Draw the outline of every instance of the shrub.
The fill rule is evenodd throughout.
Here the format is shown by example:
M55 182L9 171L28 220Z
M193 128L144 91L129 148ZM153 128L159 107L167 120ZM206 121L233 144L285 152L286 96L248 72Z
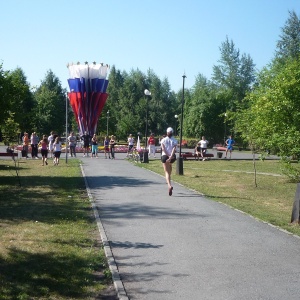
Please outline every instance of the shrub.
M187 142L187 147L190 148L195 148L198 142L198 140L194 139L189 139Z

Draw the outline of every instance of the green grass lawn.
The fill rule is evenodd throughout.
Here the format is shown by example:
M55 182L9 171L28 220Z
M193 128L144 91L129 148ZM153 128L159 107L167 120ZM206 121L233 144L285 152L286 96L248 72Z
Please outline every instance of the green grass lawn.
M110 282L110 277L91 206L81 174L78 160L69 160L68 164L61 162L59 166L53 166L51 160L48 166L41 166L41 160L30 160L20 160L18 169L21 186L16 175L15 165L12 160L0 160L0 234L1 238L0 249L0 299L95 299Z
M41 166L41 160L20 160L18 170L21 186L20 188L13 160L0 160L0 299L95 299L110 283L110 275L89 200L87 195L78 160L69 160L67 165L63 160L59 166ZM176 162L173 166L173 175L172 179L212 199L229 205L265 221L285 229L300 236L300 226L290 226L290 221L296 186L281 174L281 165L279 161L256 161L257 175L257 188L254 183L253 165L252 161L223 160L199 161L184 161L184 176L175 175ZM160 160L150 160L149 164L136 164L164 176Z
M256 161L256 174L257 187L255 186L253 161L231 160L219 160L201 161L189 160L183 162L184 168L184 175L176 175L176 163L173 164L173 173L172 180L182 184L187 187L203 194L213 200L224 203L249 214L259 219L280 227L289 231L300 236L300 226L290 226L292 209L296 190L296 183L290 182L288 178L281 173L281 163L276 160ZM163 169L160 160L150 160L149 164L138 164L138 165L163 175Z

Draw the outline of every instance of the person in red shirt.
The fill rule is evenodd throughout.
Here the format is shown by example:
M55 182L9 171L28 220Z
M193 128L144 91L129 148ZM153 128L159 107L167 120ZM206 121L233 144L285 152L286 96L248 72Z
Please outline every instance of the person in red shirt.
M152 152L154 158L155 158L156 150L155 144L156 142L154 135L154 133L151 133L150 137L148 139L148 144L149 154L149 158L151 155Z

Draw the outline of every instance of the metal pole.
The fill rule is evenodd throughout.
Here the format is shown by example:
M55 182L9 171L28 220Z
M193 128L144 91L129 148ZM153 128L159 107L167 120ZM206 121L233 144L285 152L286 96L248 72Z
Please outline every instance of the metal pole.
M107 137L108 135L108 128L109 114L109 109L107 112Z
M68 148L67 143L68 145L67 141L68 135L68 97L66 94L66 133L65 148L66 146L65 151L66 154L65 159L66 164L68 160Z
M177 127L178 115L177 114L173 117L175 117L175 136L177 136Z
M181 153L182 151L182 142L183 124L183 117L184 99L184 85L186 76L185 74L181 77L183 77L183 87L182 96L181 111L181 115L180 132L180 138L179 153L179 157L177 161L176 170L176 174L179 175L183 175L183 158Z
M227 140L226 135L226 121L227 113L225 113L224 116L224 147L226 143L226 138Z
M148 98L146 95L146 121L145 136L145 149L147 149L147 139L148 123Z
M144 94L146 98L146 119L145 136L145 148L143 154L143 161L144 163L148 163L149 161L148 157L147 144L148 125L148 107L149 97L151 96L151 92L149 90L145 89L144 92Z
M181 123L180 138L180 148L179 157L181 157L182 139L183 123L183 117L184 101L184 87L186 75L185 74L181 77L183 77L183 84L182 99L181 115Z

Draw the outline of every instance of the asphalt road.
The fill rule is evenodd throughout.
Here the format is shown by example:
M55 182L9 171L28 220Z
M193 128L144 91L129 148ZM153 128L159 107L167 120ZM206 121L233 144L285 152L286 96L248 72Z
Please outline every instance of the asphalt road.
M227 300L256 300L260 299L267 300L300 299L300 286L298 264L300 265L300 239L296 237L219 203L210 200L174 182L173 196L169 197L167 186L163 177L147 170L136 166L124 159L125 154L116 154L116 160L105 159L101 153L99 159L82 158L83 168L90 196L94 202L94 207L100 217L98 221L99 229L104 243L112 255L109 259L111 265L115 265L120 280L116 285L121 299L147 299L172 300L176 299Z

